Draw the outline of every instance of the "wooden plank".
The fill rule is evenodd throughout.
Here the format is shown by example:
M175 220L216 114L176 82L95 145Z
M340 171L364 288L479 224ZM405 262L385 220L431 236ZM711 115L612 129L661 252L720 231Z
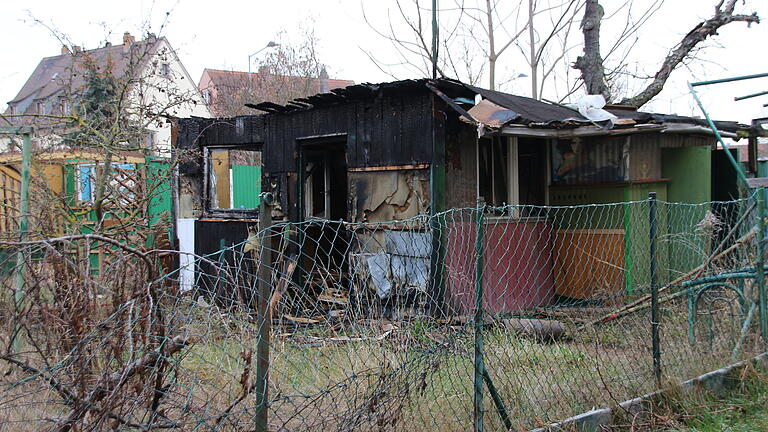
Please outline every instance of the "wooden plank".
M750 188L764 187L768 187L768 178L765 178L761 177L759 178L749 178L747 179L747 183Z
M348 168L348 172L366 172L385 171L408 170L412 170L425 169L429 168L429 164L409 164L405 165L397 165L383 166L361 167L352 167Z
M554 276L557 295L580 299L588 299L596 296L604 296L617 293L623 288L624 272L624 230L558 230L555 235L554 256Z

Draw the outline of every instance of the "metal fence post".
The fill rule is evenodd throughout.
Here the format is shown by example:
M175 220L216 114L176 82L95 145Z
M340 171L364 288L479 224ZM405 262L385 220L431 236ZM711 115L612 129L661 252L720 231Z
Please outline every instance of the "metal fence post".
M656 381L657 389L661 384L661 355L659 333L658 283L657 282L657 262L656 249L657 227L657 198L655 192L650 192L648 197L649 205L649 244L650 266L651 310L651 328L652 344L653 370Z
M28 230L29 199L29 190L31 163L31 129L22 131L22 153L21 178L19 212L19 241L23 242L27 240ZM26 256L24 246L20 246L17 252L17 260L15 272L15 291L14 296L17 313L21 314L24 307L25 287ZM21 329L17 321L12 338L13 352L19 354L22 350Z
M258 270L258 290L257 313L260 324L257 345L256 380L255 384L257 392L255 423L255 431L260 432L268 432L268 408L267 404L268 394L268 375L270 363L270 342L271 318L268 314L268 304L271 293L272 261L271 228L272 224L271 213L272 197L271 193L262 193L260 202L259 225L261 235L260 248L260 260Z
M482 432L484 428L483 395L484 383L483 379L485 370L483 355L483 329L484 325L483 306L483 274L484 230L485 232L484 221L485 203L479 201L477 208L475 234L476 234L475 245L475 310L474 323L475 327L474 360L474 432Z
M764 188L760 187L757 191L756 197L757 201L757 220L758 234L756 255L756 270L755 274L759 296L759 303L760 329L762 338L764 344L768 344L768 312L765 281L764 274L764 242L766 233L765 220L765 201Z

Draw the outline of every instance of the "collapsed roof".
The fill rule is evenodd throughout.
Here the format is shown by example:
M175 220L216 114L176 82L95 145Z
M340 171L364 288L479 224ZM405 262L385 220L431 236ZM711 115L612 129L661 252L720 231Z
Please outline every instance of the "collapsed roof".
M416 79L374 84L366 83L335 89L330 92L293 100L284 105L267 102L247 106L270 113L288 113L339 104L350 101L372 98L381 92L398 92L421 91L427 88L434 92L460 114L464 120L484 126L486 133L494 133L546 135L573 134L575 129L584 129L585 134L604 134L628 129L641 130L659 129L665 132L682 132L712 134L706 121L700 118L638 111L631 107L606 105L605 110L618 118L610 128L598 125L573 108L563 105L481 88L450 79ZM715 121L715 125L724 136L737 138L738 132L748 130L749 126L733 121Z

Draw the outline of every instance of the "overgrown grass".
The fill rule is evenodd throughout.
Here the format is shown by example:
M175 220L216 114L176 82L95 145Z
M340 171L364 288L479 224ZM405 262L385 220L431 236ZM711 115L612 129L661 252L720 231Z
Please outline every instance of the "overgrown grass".
M269 421L274 430L405 430L414 431L472 429L474 384L474 329L470 324L453 326L423 318L397 322L394 327L372 319L346 323L273 328L270 347ZM523 430L559 420L598 407L608 407L655 390L656 386L652 371L650 329L647 315L639 314L604 325L575 331L575 323L567 323L570 337L557 342L542 342L523 337L491 319L483 331L485 369L500 395L515 430ZM165 414L180 421L179 430L196 430L214 427L220 430L239 430L252 424L257 391L243 395L255 375L258 329L256 321L189 304L175 319L175 333L189 333L195 342L172 360ZM698 338L693 345L689 342L684 304L668 305L663 317L662 338L662 362L664 374L673 382L688 379L730 363L734 341L728 333L714 339ZM62 405L50 391L35 396L30 392L46 389L39 379L14 388L12 384L22 377L18 374L7 378L6 404L0 404L0 418L49 418ZM505 428L484 382L485 429L498 430ZM26 411L23 417L11 395L25 395ZM754 354L755 344L747 344L741 358ZM684 406L681 412L693 411L696 405ZM765 421L755 410L754 421ZM680 422L675 426L700 427ZM723 411L722 416L737 414ZM220 418L230 405L234 407Z
M704 390L668 403L664 416L668 418L673 425L663 425L653 429L658 431L713 432L720 431L741 432L764 431L768 430L768 375L753 369L748 369L737 387L719 395Z

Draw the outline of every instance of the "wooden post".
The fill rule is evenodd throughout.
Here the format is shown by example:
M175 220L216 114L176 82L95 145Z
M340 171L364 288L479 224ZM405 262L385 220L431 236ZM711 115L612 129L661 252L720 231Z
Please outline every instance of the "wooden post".
M19 211L19 242L27 241L28 231L29 201L29 190L31 163L31 141L32 129L28 127L11 127L7 128L0 128L0 133L18 134L22 135L22 153L21 176ZM19 247L16 257L15 280L15 290L14 294L15 306L19 316L24 308L25 286L26 257L24 247ZM22 351L21 330L18 320L14 326L13 334L11 336L11 345L14 353L18 353Z
M656 245L657 229L657 205L655 192L649 192L649 222L650 226L649 233L650 276L651 292L651 325L653 368L657 388L661 387L661 358L659 332L658 290L657 275Z
M474 331L475 336L474 351L474 432L482 432L484 428L483 395L485 369L483 356L484 352L483 333L484 328L483 301L483 262L485 222L484 217L485 207L485 203L479 202L476 210L475 269L475 298Z
M271 233L272 222L271 218L272 194L267 192L261 194L259 218L259 224L261 240L260 244L261 250L258 271L258 293L257 310L258 320L260 324L257 343L257 356L255 384L257 393L255 423L255 431L260 432L268 432L268 380L270 361L270 343L271 319L268 310L272 287L272 267L273 253Z
M446 158L445 149L445 122L441 104L436 94L431 94L432 112L432 162L430 166L430 217L429 221L431 234L430 275L430 282L429 305L431 313L434 317L444 317L445 311L445 276L444 272L446 255L446 216L444 212L446 208L445 190L446 184L445 162Z

